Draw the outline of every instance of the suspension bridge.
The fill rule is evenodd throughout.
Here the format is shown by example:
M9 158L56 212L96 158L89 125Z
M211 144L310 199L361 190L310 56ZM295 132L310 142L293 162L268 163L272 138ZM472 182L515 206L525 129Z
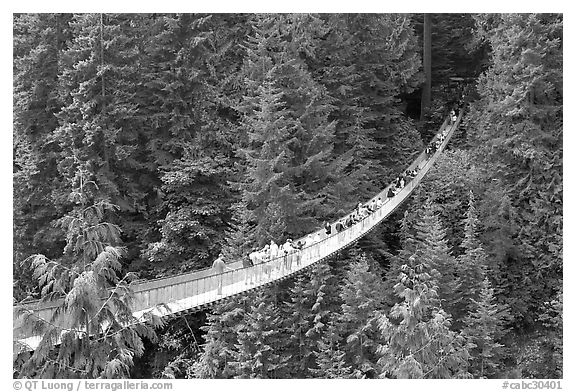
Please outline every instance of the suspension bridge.
M297 274L330 257L336 253L353 244L372 230L395 211L411 194L428 172L443 151L461 121L462 110L455 121L451 122L447 117L432 141L440 140L440 135L445 134L444 139L433 154L421 153L406 170L417 170L417 174L392 198L387 197L389 185L365 204L381 198L384 204L359 222L339 232L333 228L329 236L323 228L300 239L305 241L305 246L299 252L286 256L294 259L289 264L292 268L285 268L286 263L283 256L249 267L242 267L240 260L226 265L230 270L217 275L211 268L173 276L135 283L133 288L134 294L133 308L135 317L140 320L144 320L144 314L150 312L161 317L171 317L209 307L220 301L269 285ZM23 324L22 308L38 317L63 328L70 328L70 318L65 311L56 312L63 304L64 300L60 299L52 302L33 301L13 306L13 332L14 352L33 351L41 342L42 336L31 336Z

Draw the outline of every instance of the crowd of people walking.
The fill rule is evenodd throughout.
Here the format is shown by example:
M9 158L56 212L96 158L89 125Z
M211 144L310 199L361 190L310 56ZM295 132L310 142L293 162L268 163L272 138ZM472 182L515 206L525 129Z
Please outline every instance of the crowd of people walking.
M275 271L281 276L288 272L292 271L293 266L299 267L302 263L302 257L308 253L301 250L306 246L310 246L334 235L341 233L362 221L379 209L400 192L410 181L416 177L421 167L427 161L423 161L418 165L404 172L393 181L386 192L364 204L360 202L351 213L333 223L324 222L323 229L311 234L295 242L289 238L283 243L278 244L273 240L262 248L254 247L251 252L242 259L242 268L245 272L244 285L251 285L259 282L266 278L270 280ZM427 160L440 148L448 133L450 127L444 127L437 137L428 144L425 150ZM231 270L224 264L222 252L214 262L212 268L215 273L222 275L226 269ZM449 115L449 122L452 126L457 120L457 111L453 108ZM217 294L222 295L222 276L218 279Z

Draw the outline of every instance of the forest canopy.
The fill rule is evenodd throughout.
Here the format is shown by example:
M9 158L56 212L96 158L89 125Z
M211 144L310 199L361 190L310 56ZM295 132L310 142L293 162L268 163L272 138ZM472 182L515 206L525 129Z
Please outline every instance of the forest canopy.
M563 194L563 15L556 14L41 14L14 14L13 25L13 302L62 296L89 337L109 325L115 332L85 343L71 332L60 346L48 343L32 355L14 355L14 374L18 377L389 378L562 378ZM302 236L345 214L393 181L422 150L456 104L465 115L447 150L407 203L357 244L300 275L257 292L227 300L212 309L169 322L151 318L148 324L121 327L132 322L130 283L209 267L221 251L228 262L241 260L253 248ZM112 306L100 309L96 299L112 291ZM87 321L87 308L99 315ZM425 56L424 43L430 41L430 56Z

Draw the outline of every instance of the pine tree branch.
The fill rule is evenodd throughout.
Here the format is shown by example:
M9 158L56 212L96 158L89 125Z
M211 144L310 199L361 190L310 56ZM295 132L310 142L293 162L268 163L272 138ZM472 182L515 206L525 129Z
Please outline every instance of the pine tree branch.
M125 275L117 284L113 291L110 293L108 297L97 312L90 318L88 322L92 322L92 321L104 308L111 299L118 289L121 283L126 280L127 275Z

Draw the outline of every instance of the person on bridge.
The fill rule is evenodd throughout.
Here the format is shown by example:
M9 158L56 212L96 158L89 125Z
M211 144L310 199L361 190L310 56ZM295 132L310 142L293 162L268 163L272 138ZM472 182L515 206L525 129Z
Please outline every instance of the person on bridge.
M291 270L293 261L295 257L295 252L296 250L293 243L292 239L289 239L287 240L288 244L288 248L287 246L288 254L288 258L287 262L288 270Z
M348 216L345 222L346 227L351 227L354 223L352 215L348 215Z
M270 261L272 260L271 255L270 248L269 244L266 244L264 248L259 252L261 260L262 268L262 277L266 274L270 280L272 272L273 268L272 264Z
M227 270L232 271L232 269L226 266L224 261L223 258L224 257L222 252L220 252L218 257L213 263L212 268L215 273L218 274L217 281L218 285L217 292L218 295L222 295L223 275L223 273Z
M248 255L254 267L253 271L254 273L254 278L257 283L260 279L261 271L261 266L257 265L260 264L261 260L257 247L254 247L252 252Z
M356 211L358 214L362 206L362 204L360 201L357 205L356 210Z
M340 219L336 224L336 231L339 233L346 229L345 224L342 219Z
M378 197L378 198L376 202L376 206L378 209L382 207L384 203L383 202L381 197Z
M273 260L277 258L278 256L279 247L278 246L274 241L275 240L271 240L269 249L270 251L270 260Z
M359 222L360 220L358 214L355 212L354 211L351 215L352 225L353 225Z
M376 211L378 207L377 206L376 199L373 199L368 206L369 211L372 213Z
M330 235L332 230L331 227L330 223L329 222L325 222L324 226L327 237L328 236Z
M291 241L289 238L282 246L281 244L281 252L283 256L282 271L281 273L284 274L285 271L290 270L291 264L291 256L290 254L292 250Z
M245 273L245 285L252 284L253 284L254 280L254 269L252 268L254 265L253 261L251 260L250 255L246 255L246 256L242 258L242 263Z
M268 244L267 243L261 251L262 259L263 262L268 262L270 259L270 245Z
M396 188L394 184L392 184L389 189L387 193L387 197L389 198L393 198L396 194Z
M296 261L296 265L299 266L301 265L302 255L302 251L304 247L305 243L305 239L299 239L295 244L293 243L292 245L294 249L295 254L294 255Z
M455 123L457 119L456 111L453 108L450 113L450 117L451 125Z
M359 212L359 216L361 220L367 218L369 214L368 210L365 205L362 205Z

